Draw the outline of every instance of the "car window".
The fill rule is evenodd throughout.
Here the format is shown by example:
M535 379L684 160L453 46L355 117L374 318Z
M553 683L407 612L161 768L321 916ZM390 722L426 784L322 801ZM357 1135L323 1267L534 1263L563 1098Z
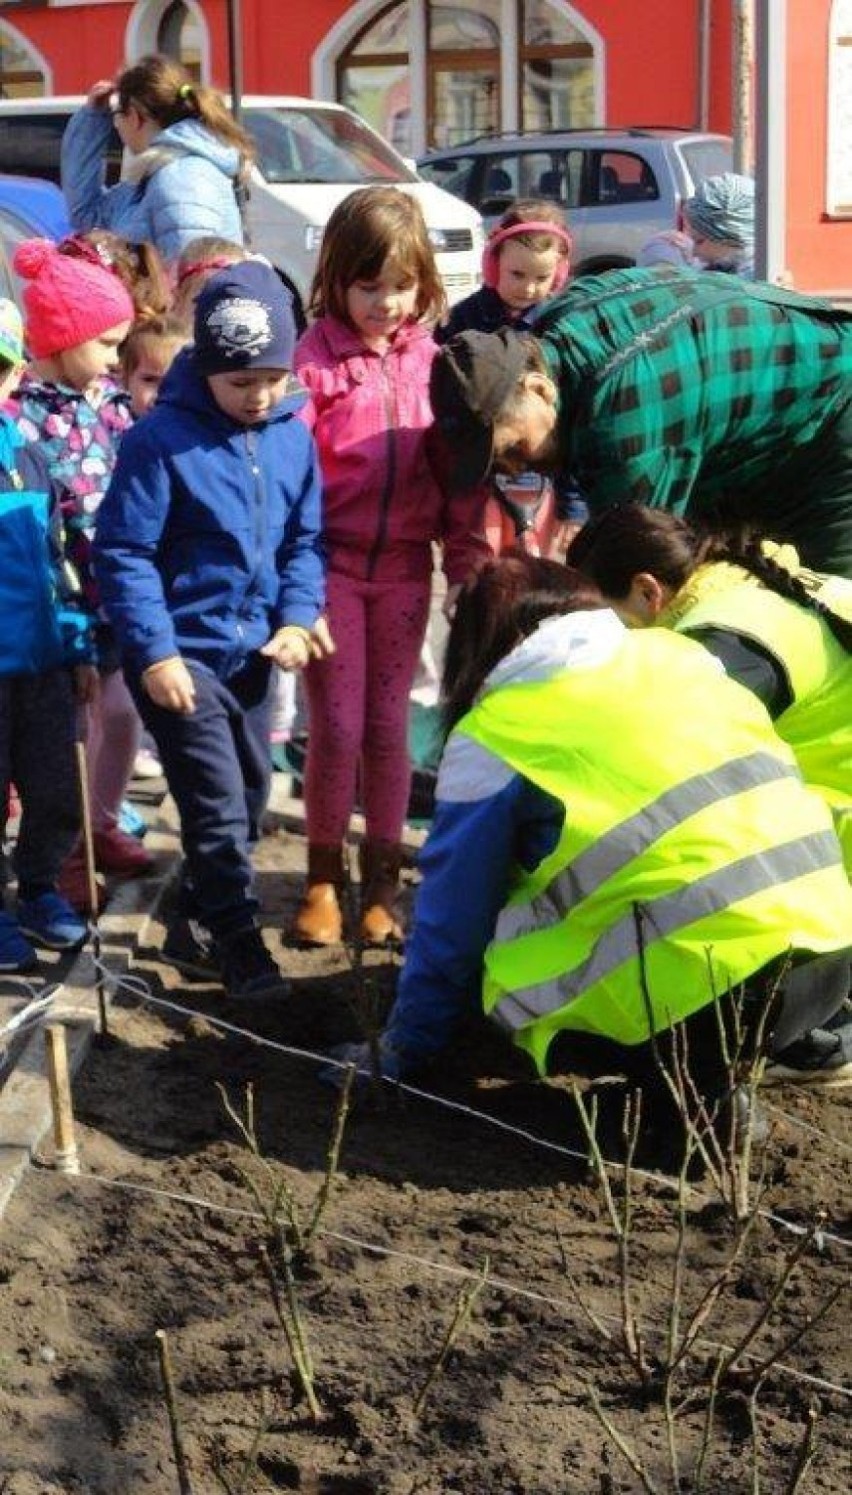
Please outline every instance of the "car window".
M708 177L732 171L732 152L729 144L721 140L686 142L680 146L680 152L686 164L693 187L697 187L700 182Z
M419 175L425 180L430 182L466 201L470 200L471 179L477 158L473 156L453 156L431 161L423 161L418 166Z
M282 108L254 109L245 110L244 123L257 144L259 169L268 183L312 183L365 185L371 183L395 183L414 180L401 160L380 137L352 115L335 110L306 110Z
M60 160L61 140L70 117L70 113L0 115L0 172L38 176L60 184ZM110 135L107 152L106 183L111 186L119 179L122 159L122 145L114 129Z
M637 153L618 151L592 152L588 205L609 205L615 203L645 202L658 199L660 195L656 177L649 163Z

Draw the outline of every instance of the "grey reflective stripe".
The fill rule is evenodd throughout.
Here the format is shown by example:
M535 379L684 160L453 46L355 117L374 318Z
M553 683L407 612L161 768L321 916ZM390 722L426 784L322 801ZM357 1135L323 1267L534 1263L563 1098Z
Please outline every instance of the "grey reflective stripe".
M826 868L840 865L839 848L833 831L818 831L785 844L755 854L710 873L683 888L641 906L645 949L659 940L733 906L755 894ZM495 1016L507 1005L504 1021L515 1027L563 1007L638 955L634 913L632 909L600 937L590 957L579 967L554 979L516 990L499 1002Z
M708 806L765 784L799 775L797 769L776 756L762 751L726 762L714 770L685 779L599 838L554 877L550 884L527 903L508 906L499 917L496 934L498 940L510 939L560 923L570 909L628 866L662 836Z

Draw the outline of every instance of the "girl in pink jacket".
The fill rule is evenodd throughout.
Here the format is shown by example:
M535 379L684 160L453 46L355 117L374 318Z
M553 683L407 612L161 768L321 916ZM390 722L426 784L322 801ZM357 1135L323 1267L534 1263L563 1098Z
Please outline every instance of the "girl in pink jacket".
M416 201L396 188L378 187L354 191L334 210L325 232L310 305L317 319L296 347L295 369L312 398L314 429L324 481L324 531L327 550L327 617L337 651L313 662L306 672L310 732L305 784L309 860L307 886L296 918L296 936L313 944L334 944L343 937L339 894L344 874L343 847L359 776L367 830L361 865L361 938L373 944L401 938L395 904L400 862L400 840L410 786L407 734L409 695L430 612L433 541L441 541L449 610L465 577L488 555L481 532L481 498L448 494L431 467L426 438L432 419L428 390L431 365L438 350L429 331L443 308L444 297L422 213Z

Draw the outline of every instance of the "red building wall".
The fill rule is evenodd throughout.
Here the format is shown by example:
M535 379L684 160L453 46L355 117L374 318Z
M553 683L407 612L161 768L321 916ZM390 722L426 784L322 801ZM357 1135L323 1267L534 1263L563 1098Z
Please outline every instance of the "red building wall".
M831 220L826 213L826 156L827 144L828 46L831 0L788 0L787 137L787 236L788 262L795 284L802 289L827 292L841 291L852 287L852 220Z

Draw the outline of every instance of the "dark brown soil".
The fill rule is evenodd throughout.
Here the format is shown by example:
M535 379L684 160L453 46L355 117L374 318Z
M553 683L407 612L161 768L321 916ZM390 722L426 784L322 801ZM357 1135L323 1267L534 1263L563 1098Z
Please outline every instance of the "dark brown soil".
M792 1483L809 1407L817 1407L816 1458L800 1490L835 1495L850 1489L852 1402L837 1391L778 1369L765 1377L757 1402L759 1484L755 1483L746 1376L719 1396L702 1485L694 1477L715 1349L702 1342L677 1383L695 1394L674 1422L683 1480L674 1484L659 1393L645 1392L621 1353L618 1255L600 1195L583 1162L558 1150L583 1151L572 1099L565 1087L534 1084L521 1061L483 1027L466 1035L450 1059L421 1079L424 1087L558 1145L550 1150L463 1112L410 1096L359 1104L346 1127L339 1175L313 1251L293 1268L322 1416L314 1424L298 1388L258 1248L264 1236L246 1174L267 1201L282 1182L308 1212L321 1181L336 1099L317 1079L317 1063L129 999L113 1009L113 1039L94 1046L74 1090L84 1171L79 1180L34 1167L0 1225L0 1490L5 1495L175 1495L293 1490L322 1495L602 1495L644 1488L592 1413L592 1393L645 1468L646 1490L785 1495ZM766 1206L797 1223L825 1210L823 1250L809 1250L754 1349L758 1359L783 1343L849 1271L852 1239L852 1176L848 1095L774 1092ZM354 978L343 956L287 950L294 996L272 1008L235 1009L213 987L185 986L155 960L156 927L136 966L153 991L274 1042L319 1051L357 1033ZM661 1361L672 1296L676 1212L663 1179L637 1177L630 1268L651 1371ZM797 1238L763 1218L705 1332L708 1342L734 1344L754 1320ZM717 1280L733 1239L710 1184L692 1195L686 1223L684 1311ZM781 1357L797 1376L843 1385L849 1369L848 1297ZM281 831L266 840L259 860L272 949L292 909L301 845ZM178 1480L154 1344L156 1330L167 1330L190 1483ZM487 1263L490 1275L417 1416L414 1409L459 1300ZM252 1085L262 1159L252 1158L222 1108L220 1083L241 1110ZM383 1002L391 998L394 962L376 958L368 973ZM239 1480L264 1404L266 1420L253 1473Z

